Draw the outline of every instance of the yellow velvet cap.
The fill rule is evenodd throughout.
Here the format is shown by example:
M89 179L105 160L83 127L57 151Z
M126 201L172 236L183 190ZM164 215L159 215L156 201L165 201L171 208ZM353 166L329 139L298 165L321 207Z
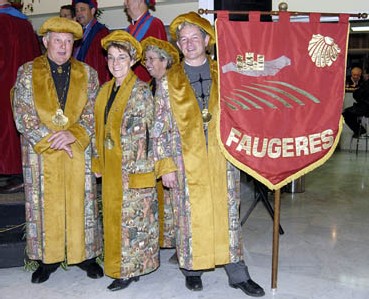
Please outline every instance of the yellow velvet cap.
M145 52L147 47L149 46L153 46L158 48L164 51L170 56L172 57L173 61L173 63L179 63L179 54L176 48L169 42L155 38L155 37L150 36L150 37L145 38L141 43L143 51L143 57L145 56Z
M39 35L43 36L48 32L68 33L72 33L74 37L74 41L82 38L83 34L82 26L78 23L69 19L60 17L52 17L48 19L41 25L41 26L39 30Z
M213 28L209 21L207 19L203 18L198 14L197 13L192 11L188 13L179 15L171 22L169 29L170 34L173 40L177 40L176 32L178 28L181 24L185 22L190 23L196 25L201 28L210 36L209 45L211 45L215 44L215 33Z
M141 45L132 35L125 31L121 30L115 30L108 35L101 39L101 45L106 51L109 45L109 44L113 42L118 43L128 42L132 47L136 49L136 57L134 57L134 60L137 61L141 59L142 53L142 49Z

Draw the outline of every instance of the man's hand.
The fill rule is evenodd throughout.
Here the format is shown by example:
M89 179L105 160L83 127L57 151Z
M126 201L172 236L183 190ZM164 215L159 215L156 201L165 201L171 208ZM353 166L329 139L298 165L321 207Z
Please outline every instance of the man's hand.
M65 146L65 148L62 149L67 153L70 158L73 158L73 153L70 145L66 145L68 146Z
M73 156L72 150L70 145L76 141L76 139L74 135L70 132L65 130L61 131L59 131L52 134L52 135L48 140L48 142L52 143L50 145L51 148L57 150L65 150L68 155L72 158Z

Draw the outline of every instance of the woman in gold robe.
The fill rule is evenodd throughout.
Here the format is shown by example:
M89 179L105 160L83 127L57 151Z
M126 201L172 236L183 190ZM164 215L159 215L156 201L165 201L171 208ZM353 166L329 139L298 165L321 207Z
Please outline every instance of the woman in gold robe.
M154 95L155 109L153 136L153 150L155 162L155 172L162 186L162 198L158 190L159 206L160 244L160 248L174 248L176 244L175 232L176 233L174 214L173 194L177 189L171 189L177 186L176 181L176 173L177 167L172 157L172 150L169 146L173 143L171 134L173 119L169 105L169 101L167 97L167 78L166 76L167 70L171 68L173 64L179 64L179 54L176 48L169 42L151 36L144 39L141 43L143 50L143 58L141 62L153 78L151 82L152 90ZM178 264L176 252L170 259L169 263Z
M107 288L114 291L126 288L132 281L138 281L139 276L154 271L159 265L158 251L159 247L158 242L159 232L158 228L156 182L150 133L153 121L154 108L152 95L148 85L136 77L131 68L140 58L142 51L141 46L137 40L125 31L117 30L102 39L102 46L107 52L108 67L114 78L102 87L97 97L95 110L96 132L96 145L98 155L94 161L94 171L102 175L103 219L104 231L104 266L105 274L115 279Z

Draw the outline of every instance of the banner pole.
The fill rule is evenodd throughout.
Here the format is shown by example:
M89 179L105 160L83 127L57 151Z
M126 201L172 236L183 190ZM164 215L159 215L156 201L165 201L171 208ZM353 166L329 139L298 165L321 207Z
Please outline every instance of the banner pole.
M221 11L217 10L213 10L203 9L201 8L197 10L200 15L205 14L216 14ZM363 19L367 19L368 17L368 13L350 13L349 16L355 18ZM312 12L305 12L289 11L290 16L309 16L307 15L314 13ZM265 15L278 16L280 12L281 11L261 11L260 13L261 15ZM343 13L331 13L319 12L318 14L322 16L329 17L336 17ZM248 14L251 12L249 11L228 11L229 14L236 15L241 15Z
M278 262L279 254L279 235L280 213L280 189L276 189L278 190L275 190L274 199L274 215L273 236L272 261L272 267L271 288L273 293L276 291L277 287Z

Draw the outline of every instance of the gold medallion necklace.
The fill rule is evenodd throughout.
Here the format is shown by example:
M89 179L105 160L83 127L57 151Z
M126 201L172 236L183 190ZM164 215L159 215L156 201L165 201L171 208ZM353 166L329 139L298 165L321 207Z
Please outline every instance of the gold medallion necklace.
M201 111L201 115L203 122L204 130L206 130L209 122L211 121L212 117L212 115L208 108L209 101L210 95L211 80L210 73L208 79L206 75L205 74L205 79L201 76L202 74L200 71L198 74L199 78L194 80L193 75L192 78L193 82L192 80L191 82L191 75L187 73L186 68L185 66L185 71L187 76L194 91L195 95ZM201 88L201 90L195 88L193 84L199 84ZM204 84L205 86L207 85L207 90L205 93L204 88ZM194 67L187 63L185 65L189 67ZM206 81L210 81L210 84L205 84ZM203 65L207 62L207 59L205 59Z
M65 126L68 122L69 118L64 115L63 110L59 108L60 109L57 109L55 114L56 115L52 116L52 123L57 126L61 127Z
M67 124L69 120L67 116L64 115L64 112L61 106L61 102L65 102L67 94L67 90L69 86L70 74L71 65L69 65L68 68L66 75L66 79L63 88L60 98L59 97L58 93L57 91L58 102L59 106L55 113L56 114L52 116L52 123L57 126L59 127L63 127ZM60 76L63 72L63 68L59 65L57 68L57 72Z
M202 94L197 97L200 98L202 103L202 112L201 110L202 119L205 127L206 125L206 128L209 122L210 122L212 118L212 114L210 113L208 109L210 94L210 90L211 84L208 84L207 92L205 95L202 89ZM202 84L203 80L200 74L200 78L201 90L202 88Z
M109 150L112 150L113 149L115 144L111 136L110 132L108 132L105 138L104 143L104 147Z

